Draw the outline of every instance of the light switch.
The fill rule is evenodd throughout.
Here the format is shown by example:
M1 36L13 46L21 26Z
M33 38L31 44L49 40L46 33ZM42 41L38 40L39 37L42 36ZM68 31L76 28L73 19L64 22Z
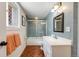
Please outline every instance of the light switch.
M70 32L71 31L70 27L66 27L66 32Z

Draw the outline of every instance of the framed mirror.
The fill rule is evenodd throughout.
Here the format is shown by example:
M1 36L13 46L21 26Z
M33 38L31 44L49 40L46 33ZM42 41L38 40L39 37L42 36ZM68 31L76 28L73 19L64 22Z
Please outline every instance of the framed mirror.
M53 31L56 32L64 32L64 13L59 14L58 16L54 17L53 22Z

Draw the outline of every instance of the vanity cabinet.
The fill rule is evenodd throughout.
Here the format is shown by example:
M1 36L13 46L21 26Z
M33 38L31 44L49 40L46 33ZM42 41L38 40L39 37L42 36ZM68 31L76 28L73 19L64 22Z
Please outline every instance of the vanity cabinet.
M54 54L51 55L54 57L71 57L71 46L69 45L55 45L57 46L52 46L52 51L50 51Z
M43 42L43 47L44 53L46 57L71 57L71 45L70 45L66 44L68 45L64 44L58 44L58 41L57 43L54 41L50 41L50 39L44 39ZM60 43L61 43L61 42L60 41Z

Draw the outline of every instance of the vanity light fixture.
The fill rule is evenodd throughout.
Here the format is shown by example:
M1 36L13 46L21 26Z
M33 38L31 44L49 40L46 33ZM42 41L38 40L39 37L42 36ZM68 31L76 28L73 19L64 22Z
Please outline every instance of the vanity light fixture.
M62 6L62 2L59 2L55 4L51 11L52 12L56 11L58 9Z

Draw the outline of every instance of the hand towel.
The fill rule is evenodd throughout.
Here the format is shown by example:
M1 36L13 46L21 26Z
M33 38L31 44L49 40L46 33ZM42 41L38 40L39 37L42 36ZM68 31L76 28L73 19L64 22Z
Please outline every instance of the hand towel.
M15 50L16 46L15 45L14 38L13 34L7 34L7 55L9 55Z
M18 33L14 33L14 39L16 48L17 47L21 44L20 34Z

